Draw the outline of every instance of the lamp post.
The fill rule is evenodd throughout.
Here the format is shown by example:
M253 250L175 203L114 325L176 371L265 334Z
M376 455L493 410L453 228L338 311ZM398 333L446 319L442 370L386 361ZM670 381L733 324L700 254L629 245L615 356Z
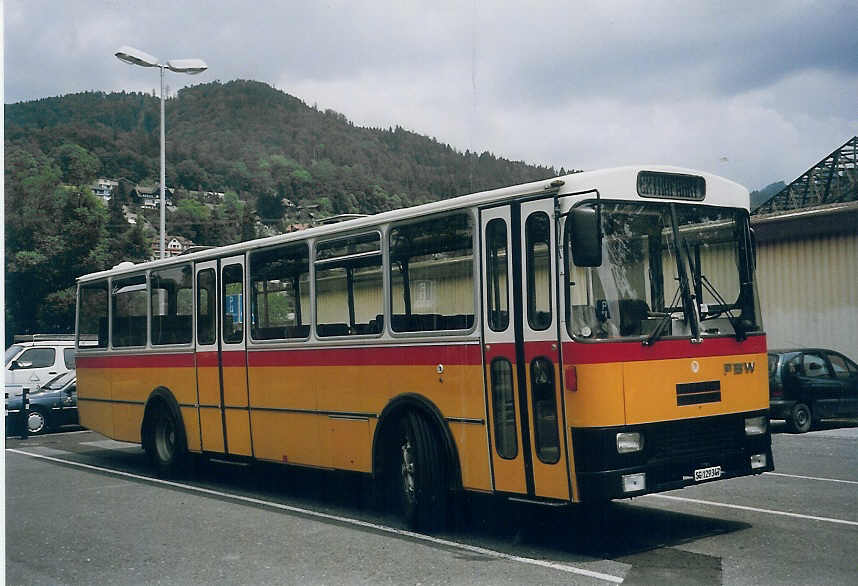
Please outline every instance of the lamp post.
M165 92L164 76L165 68L178 73L197 74L207 70L207 65L202 59L177 59L169 60L165 63L160 63L157 58L142 51L128 46L123 46L114 54L118 59L129 64L145 67L158 67L160 71L160 81L161 85L160 98L160 259L165 258L165 159Z

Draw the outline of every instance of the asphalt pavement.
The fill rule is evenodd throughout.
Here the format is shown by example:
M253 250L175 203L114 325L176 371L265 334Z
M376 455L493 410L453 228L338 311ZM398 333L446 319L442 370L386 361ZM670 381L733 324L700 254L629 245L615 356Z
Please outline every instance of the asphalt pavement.
M784 433L775 423L773 441L776 471L760 476L715 482L600 507L551 508L475 494L457 505L455 522L449 532L429 537L408 532L378 503L369 483L361 476L263 465L239 467L215 463L201 464L190 479L168 483L153 477L140 446L113 441L88 431L56 433L25 440L6 439L6 583L11 584L578 584L607 583L644 584L855 584L858 570L858 421L840 421L803 435Z

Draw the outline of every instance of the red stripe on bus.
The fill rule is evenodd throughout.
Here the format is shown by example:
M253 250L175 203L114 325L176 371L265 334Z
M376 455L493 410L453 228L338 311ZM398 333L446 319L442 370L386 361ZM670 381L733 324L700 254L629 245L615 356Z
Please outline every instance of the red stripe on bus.
M578 343L568 342L563 345L565 364L587 364L693 358L747 354L758 354L767 352L765 336L759 335L750 337L740 343L734 338L710 338L697 345L687 339L677 340L660 340L649 346L645 346L639 342Z
M194 367L194 354L190 353L183 354L145 354L98 356L78 356L76 360L77 368L161 368Z
M245 350L238 350L236 351L226 351L222 353L224 367L243 367L246 365ZM196 363L198 367L219 367L219 359L217 351L208 351L206 352L198 352L196 355Z
M218 351L211 351L209 352L198 352L196 355L196 361L197 367L219 367Z
M247 363L246 354L244 350L240 350L238 351L223 351L221 355L222 367L245 367Z
M361 348L301 349L249 352L249 363L251 367L278 366L339 366L372 365L394 366L399 365L481 365L481 350L479 345L433 345L428 346L394 347L367 347Z

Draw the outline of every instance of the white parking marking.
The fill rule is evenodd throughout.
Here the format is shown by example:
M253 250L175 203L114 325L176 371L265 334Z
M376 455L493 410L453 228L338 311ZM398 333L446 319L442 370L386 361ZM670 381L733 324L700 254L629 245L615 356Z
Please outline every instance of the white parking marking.
M30 449L35 453L50 456L58 456L71 454L68 451L49 447L47 446L34 446Z
M108 439L105 440L86 442L80 442L80 445L90 446L107 449L121 450L134 449L140 449L140 444L124 442Z
M494 558L547 568L619 584L625 579L622 577L555 562L517 556L493 550L434 537L364 521L320 512L284 504L194 486L135 474L33 453L7 447L6 451L18 454L118 476L140 480L154 484L174 487L198 493L256 505L260 505L307 516L332 521L405 537L446 547L461 550Z
M676 501L740 510L811 520L854 526L858 526L858 521L852 521L834 518L807 515L796 513L739 505L682 497L660 494L648 494L639 498L657 498Z
M772 472L765 472L764 475L779 476L784 477L831 482L858 485L858 481L845 480L821 477L806 476L800 475L796 475Z

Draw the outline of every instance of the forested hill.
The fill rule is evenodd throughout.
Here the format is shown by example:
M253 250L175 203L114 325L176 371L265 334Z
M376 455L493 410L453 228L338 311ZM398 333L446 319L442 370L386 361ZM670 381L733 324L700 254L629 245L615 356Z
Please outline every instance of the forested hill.
M200 245L223 245L278 231L322 217L343 213L371 213L437 200L479 190L547 178L558 174L554 169L505 160L490 154L463 153L444 143L397 127L385 129L357 127L336 111L322 111L263 83L248 81L200 85L182 90L167 102L167 185L175 190L174 207L167 214L167 235L182 236ZM5 106L5 313L7 338L18 333L74 331L74 278L127 260L138 261L149 259L158 211L141 210L130 189L136 184L157 185L159 176L159 98L146 94L89 92ZM90 185L97 176L120 181L107 206L92 194ZM221 199L205 192L223 193Z
M333 110L320 111L296 98L257 81L202 84L181 90L175 98L168 99L166 107L168 186L190 190L235 191L241 199L255 202L260 218L269 223L284 215L283 198L298 204L320 204L320 213L370 213L436 200L479 190L541 179L558 174L554 169L505 160L490 154L461 153L450 145L400 128L379 129L358 127ZM157 182L159 159L159 105L157 97L143 94L89 92L6 106L6 142L49 155L64 143L75 143L90 152L100 163L99 175Z

